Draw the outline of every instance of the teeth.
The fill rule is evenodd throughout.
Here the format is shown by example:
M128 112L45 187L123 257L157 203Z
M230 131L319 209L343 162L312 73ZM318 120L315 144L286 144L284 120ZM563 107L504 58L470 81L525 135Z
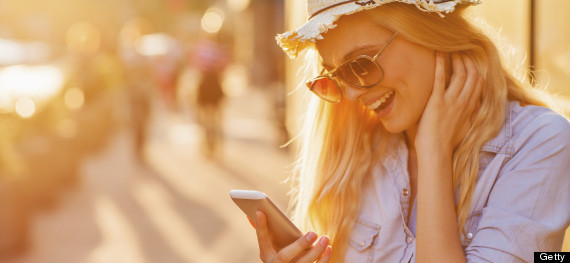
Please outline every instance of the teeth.
M370 110L374 110L380 106L383 103L395 92L392 91L390 91L385 94L379 99L375 102L367 106Z

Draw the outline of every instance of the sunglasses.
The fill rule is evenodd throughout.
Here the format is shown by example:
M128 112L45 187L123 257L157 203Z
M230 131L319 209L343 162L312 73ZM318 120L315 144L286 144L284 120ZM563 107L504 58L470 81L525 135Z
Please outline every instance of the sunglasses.
M392 40L396 37L397 33L394 33L391 37L378 52L372 57L365 55L359 55L343 63L328 73L320 75L307 81L306 85L312 92L324 100L333 103L338 103L342 101L343 97L340 85L339 80L353 87L366 89L374 87L383 80L384 74L383 70L376 60Z

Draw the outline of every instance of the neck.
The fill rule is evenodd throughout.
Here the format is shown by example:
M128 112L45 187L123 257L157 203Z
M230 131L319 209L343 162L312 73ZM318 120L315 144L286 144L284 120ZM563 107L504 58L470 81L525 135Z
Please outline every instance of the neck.
M409 152L414 152L415 154L415 139L417 134L418 124L414 125L407 130L405 132L406 141Z

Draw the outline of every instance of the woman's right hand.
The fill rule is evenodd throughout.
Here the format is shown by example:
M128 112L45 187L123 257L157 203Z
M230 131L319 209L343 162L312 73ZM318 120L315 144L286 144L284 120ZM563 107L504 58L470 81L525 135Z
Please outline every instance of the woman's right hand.
M256 230L260 252L260 257L263 262L268 263L286 263L290 262L303 263L311 263L316 261L318 263L326 263L330 261L332 250L331 246L329 246L329 238L326 236L321 236L316 244L317 234L313 232L309 232L294 242L278 251L273 244L270 233L267 226L266 215L262 212L257 210L256 214L257 220Z

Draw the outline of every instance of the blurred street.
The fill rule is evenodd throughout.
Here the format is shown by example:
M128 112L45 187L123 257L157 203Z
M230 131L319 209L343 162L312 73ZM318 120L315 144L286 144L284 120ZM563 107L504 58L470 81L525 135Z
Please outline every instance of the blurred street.
M225 107L224 143L214 159L207 159L200 153L203 134L190 111L170 111L159 103L155 103L149 127L149 134L144 153L148 166L136 160L133 149L132 137L125 127L118 128L106 148L101 152L86 159L81 166L79 186L65 193L55 209L41 213L32 220L30 251L22 257L5 261L10 263L121 262L258 262L258 253L255 232L243 214L229 198L229 190L234 189L255 189L266 192L280 208L286 209L288 184L282 183L292 161L287 152L279 148L277 143L278 133L274 127L271 107L262 90L250 90L239 97L229 98Z

